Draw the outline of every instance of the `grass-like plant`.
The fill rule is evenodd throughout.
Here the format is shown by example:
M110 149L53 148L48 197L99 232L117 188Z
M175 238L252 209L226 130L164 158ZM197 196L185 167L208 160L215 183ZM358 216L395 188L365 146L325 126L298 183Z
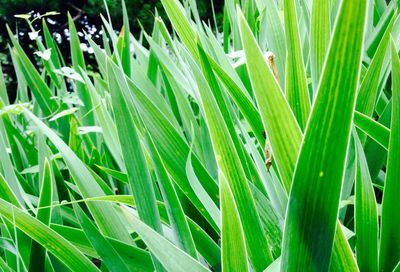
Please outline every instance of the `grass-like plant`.
M97 45L86 34L97 63L96 69L87 67L73 19L69 18L71 64L66 63L44 20L42 30L33 29L29 16L19 15L31 28L32 46L36 48L35 56L27 56L10 28L10 53L18 82L17 100L10 104L2 73L0 79L0 265L2 271L230 271L397 271L400 267L400 79L400 22L397 11L397 0L388 4L383 0L268 0L225 1L223 33L199 19L195 1L161 0L173 28L156 16L152 33L141 33L140 40L131 35L125 7L122 30L117 34L110 21L103 17L103 45Z

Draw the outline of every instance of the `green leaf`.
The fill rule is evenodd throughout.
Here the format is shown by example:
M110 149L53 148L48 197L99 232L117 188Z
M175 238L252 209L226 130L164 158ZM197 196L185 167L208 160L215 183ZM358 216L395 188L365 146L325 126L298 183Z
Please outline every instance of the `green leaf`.
M0 174L0 188L1 198L12 204L16 206L19 206L19 203L17 198L10 187L5 179L1 173Z
M321 0L313 0L312 3L311 21L310 36L310 57L312 80L313 86L313 90L316 91L317 89L327 50L329 45L331 28L330 21L330 5L329 1Z
M360 73L362 47L366 10L366 1L362 0L342 2L324 69L310 117L305 133L294 176L288 204L283 243L281 269L285 271L303 271L307 270L324 271L328 270L331 257L337 219L339 202L347 151L349 145L351 124L353 119L357 85Z
M80 69L86 70L86 66L84 58L83 53L80 46L81 43L73 20L68 12L68 21L70 36L70 49L71 53L72 65L77 74L80 76ZM90 125L94 125L94 119L92 109L92 103L90 98L89 93L86 87L82 82L76 80L76 86L77 92L84 105L81 112L81 116L86 116L82 120L83 124L90 126ZM74 75L74 73L71 74ZM95 137L92 138L95 139Z
M389 42L393 24L394 24L395 18L393 18L387 28L384 35L381 40L378 47L365 76L362 82L359 90L357 99L356 110L368 116L372 116L379 92L379 87L381 70L384 69L383 65ZM361 134L360 137L362 139Z
M301 131L291 110L289 105L286 100L281 89L264 57L241 12L239 13L240 30L247 62L247 67L259 110L272 150L281 179L287 191L289 191L298 151L301 143Z
M129 21L125 2L124 0L122 1L123 21L123 30L122 30L120 35L122 35L123 36L122 41L122 49L120 53L122 66L125 73L129 78L131 74L131 65L130 44L130 32Z
M122 153L128 176L128 180L135 199L139 216L145 223L156 231L162 234L161 222L159 216L156 204L155 193L151 178L148 170L137 130L134 123L133 113L130 110L123 95L122 88L129 90L127 85L121 86L116 78L115 67L111 64L111 60L108 61L108 76L112 100L112 104L115 117L118 135L121 145ZM154 259L154 264L159 271L163 269L156 259Z
M6 84L3 72L1 62L0 65L0 108L3 107L4 104L7 105L9 104L9 100L7 91Z
M256 1L260 14L263 14L260 23L261 26L259 32L260 37L259 38L261 47L264 40L264 38L270 51L274 54L275 58L274 57L277 68L280 85L283 89L285 85L286 50L286 45L284 27L280 17L279 16L279 12L277 2L273 0L268 0L264 1L256 0Z
M150 255L147 251L141 249L124 243L118 240L106 237L107 241L112 244L112 245L128 266L130 271L134 271L141 272L146 271L150 272L155 270L154 269ZM61 235L79 249L84 254L94 258L98 258L100 257L97 252L93 249L84 232L80 229L75 228L56 224L52 224L51 228Z
M50 219L52 210L51 207L53 195L53 180L54 178L50 168L49 163L46 158L44 165L43 179L41 184L41 188L39 201L37 213L36 218L43 223L48 226L50 223ZM32 271L38 271L36 270L44 271L44 266L45 262L46 252L38 242L33 242L31 249L31 253L29 265L29 270Z
M103 171L107 174L111 176L111 177L116 179L124 183L129 184L128 178L126 174L122 172L113 169L107 168L99 165L95 165L102 171Z
M218 232L220 232L221 226L220 217L221 219L221 214L219 209L217 205L213 202L211 198L206 191L202 186L195 172L194 171L192 161L192 150L191 150L188 156L188 158L186 164L186 170L187 176L191 186L193 189L196 195L209 213L212 218L213 222L218 226Z
M260 115L258 112L256 107L252 101L247 95L247 90L241 88L228 74L222 67L209 57L208 60L214 71L219 78L225 86L227 91L236 104L247 121L253 130L253 132L261 144L265 144L265 140L263 136L263 126Z
M259 217L257 213L254 200L252 196L238 152L230 135L228 128L221 111L218 106L216 99L204 77L197 71L195 75L198 85L202 104L211 139L213 145L214 153L220 173L223 174L228 182L238 209L240 220L242 224L247 247L250 259L254 267L258 271L264 269L268 264L272 262L272 256L262 229ZM203 49L199 47L200 52Z
M171 122L159 109L148 96L150 92L144 92L129 79L124 77L123 73L117 69L113 71L118 72L117 80L127 80L129 88L129 90L123 89L125 98L132 107L136 107L142 118L145 126L153 138L156 138L155 144L168 171L179 188L190 200L193 204L215 229L219 229L216 225L212 223L212 219L199 200L191 187L186 175L185 165L190 149L186 141L183 137L182 132L177 130ZM216 201L218 193L218 189L217 185L199 160L197 156L193 156L192 160L195 171L201 177L200 181L213 200Z
M365 133L379 144L386 149L388 149L390 133L390 130L383 125L379 123L367 116L361 113L356 111L354 117L354 122L355 126Z
M391 129L389 142L386 177L383 196L382 205L381 230L381 240L379 256L379 261L380 271L392 271L400 260L400 236L398 231L398 227L400 223L400 215L396 212L396 208L400 205L398 194L400 187L399 179L400 180L400 122L400 60L393 40L391 41L392 71L392 106Z
M147 224L157 231L161 233L161 225L156 205L154 189L146 162L136 126L135 127L133 114L128 107L128 106L121 90L123 88L127 88L127 86L119 86L114 69L109 60L108 71L109 81L113 108L119 140L120 140L123 157L127 171L128 178L138 209L139 217Z
M221 204L222 226L222 272L235 271L248 271L247 256L244 236L238 210L231 190L230 190L228 181L222 172L220 172L220 184Z
M307 80L300 41L299 27L297 19L295 0L284 0L284 8L285 28L287 52L286 74L285 87L286 95L288 102L291 107L300 127L304 130L307 122L310 111L310 99L307 84Z
M378 222L377 205L373 186L364 152L360 141L355 131L354 134L357 156L357 164L355 188L356 201L355 206L355 230L357 239L356 246L356 254L358 266L361 271L378 271Z
M175 189L162 161L158 151L150 135L151 134L146 133L147 144L151 152L151 156L153 163L155 167L155 171L159 182L161 191L168 214L170 221L171 227L175 234L181 249L183 250L191 256L196 259L198 258L195 246L192 235L190 232L188 224L181 204ZM191 157L191 153L189 153L189 157Z
M182 6L179 1L175 0L160 0L175 30L185 45L193 56L196 57L197 55L197 48L195 40L196 35L196 31L192 27L188 18L184 15L184 11Z
M48 120L50 121L54 121L62 117L74 114L75 112L79 110L79 108L71 108L64 110L56 114Z
M330 271L358 271L357 264L353 254L352 249L349 244L343 231L343 227L339 222L336 228L334 245L333 246L331 261L330 267Z
M124 167L122 156L122 152L120 144L118 137L117 130L112 118L106 107L105 102L101 97L93 84L90 80L87 74L81 69L82 76L85 81L85 83L90 94L91 99L94 106L94 110L97 122L102 128L105 143L110 150L113 157L116 161L118 165L122 170Z

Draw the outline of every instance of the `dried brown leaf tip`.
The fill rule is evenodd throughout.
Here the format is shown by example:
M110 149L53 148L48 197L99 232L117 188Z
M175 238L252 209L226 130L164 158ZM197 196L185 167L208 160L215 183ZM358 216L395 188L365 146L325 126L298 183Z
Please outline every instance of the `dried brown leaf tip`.
M268 140L267 139L266 144L264 150L266 158L266 166L268 170L269 170L272 164L273 157L272 154L270 144Z
M269 51L265 53L265 58L267 61L273 73L276 80L279 81L279 76L278 71L275 60L275 55L271 52Z
M264 148L265 158L266 156L266 161L265 161L267 169L269 170L272 164L272 161L273 159L271 147L265 131L263 131L263 135L266 140L266 143Z
M124 25L123 27L122 25L121 30L119 34L119 38L120 36L122 38L124 34Z

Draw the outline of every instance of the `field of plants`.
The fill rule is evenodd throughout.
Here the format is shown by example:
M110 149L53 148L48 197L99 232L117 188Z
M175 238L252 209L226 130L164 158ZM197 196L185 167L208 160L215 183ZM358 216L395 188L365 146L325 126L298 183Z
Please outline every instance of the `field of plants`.
M246 0L225 2L223 25L217 28L214 23L200 20L195 1L161 0L168 22L155 15L153 32L131 35L127 11L123 3L123 29L114 29L109 15L103 15L103 44L95 44L90 36L75 27L73 18L69 17L70 52L61 52L45 21L52 11L36 19L22 13L16 16L32 30L28 34L35 54L25 53L18 40L17 30L7 27L10 40L9 49L18 85L16 101L10 101L3 75L0 68L0 266L2 271L161 271L184 272L219 271L400 271L400 58L400 24L397 1L371 0ZM87 40L98 66L87 65L81 46L82 40ZM43 19L42 29L34 29L33 21Z

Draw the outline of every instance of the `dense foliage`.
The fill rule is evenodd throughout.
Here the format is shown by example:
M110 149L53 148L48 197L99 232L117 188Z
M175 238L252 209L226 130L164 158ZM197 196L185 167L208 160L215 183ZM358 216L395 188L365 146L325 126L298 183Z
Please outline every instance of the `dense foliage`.
M203 22L193 1L161 0L171 31L161 17L156 17L153 28L137 37L131 33L128 11L122 3L122 32L108 19L102 20L104 32L96 43L90 36L80 35L72 17L68 16L69 52L61 51L45 20L38 29L34 18L26 15L18 16L30 30L34 57L27 54L14 33L8 28L10 43L9 53L16 76L17 94L15 102L9 98L4 78L0 73L0 267L3 271L222 271L397 271L400 266L399 198L400 182L400 23L396 1L387 4L384 0L303 0L266 0L226 1L221 29ZM86 37L95 58L95 66L88 65L80 45Z

